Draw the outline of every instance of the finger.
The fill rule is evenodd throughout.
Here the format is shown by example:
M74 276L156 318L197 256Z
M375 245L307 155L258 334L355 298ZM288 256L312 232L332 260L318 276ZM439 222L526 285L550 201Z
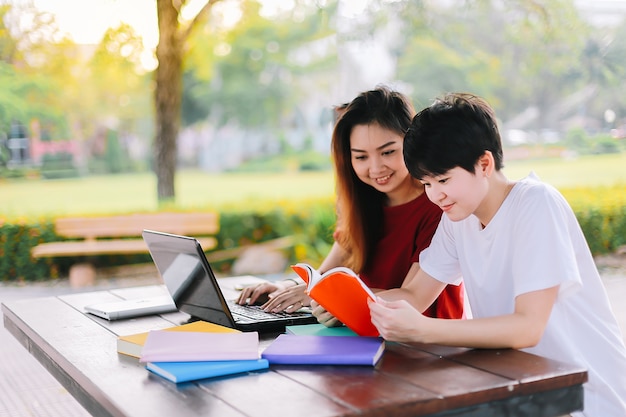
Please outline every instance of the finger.
M240 304L246 304L250 294L251 290L250 288L246 288L242 290L237 299L237 303Z
M254 304L261 294L255 290L250 294L249 298L248 303L252 305Z
M318 318L318 322L319 322L325 326L328 327L334 327L333 324L333 317L327 313L326 314L319 317Z
M373 302L368 300L368 302L377 303L384 306L386 306L392 301L388 301L383 298L379 296L377 296L375 300Z
M292 313L300 309L303 305L301 301L299 300L294 301L296 302L291 303L287 309L285 309L286 312L291 313Z
M305 304L304 300L306 300L306 305L308 305L309 299L303 290L304 289L297 287L291 287L287 289L282 290L275 293L272 301L279 303L285 306L295 305L293 304L300 302L300 306L296 308L301 308ZM265 307L269 308L271 304L267 303Z
M309 307L310 305L311 300L307 295L303 294L299 294L293 298L293 303L299 303L300 305L299 309L300 308L305 307Z
M386 300L378 296L375 302L368 301L371 308L375 308L380 307L379 311L382 311L384 309L397 309L409 306L411 305L405 300Z
M250 298L249 303L251 304L255 304L260 297L274 290L275 289L265 284L263 284L258 286L254 289L250 295Z
M314 314L314 316L319 320L317 321L325 325L330 321L334 319L334 318L331 314L326 311L321 312L323 313Z
M329 327L338 327L343 325L343 323L336 318L334 317L333 317L327 322L326 326Z
M268 311L275 312L279 312L284 310L288 305L283 303L280 298L274 298L269 300L264 304L262 306L263 310Z
M243 295L242 293L240 294L239 295L235 301L238 304L242 304L242 299Z
M289 304L285 304L285 301L288 296L288 290L282 289L277 289L268 295L268 300L261 307L267 311L268 311L277 306L284 303L286 307Z
M318 304L314 305L313 301L311 305L312 308L312 312L315 317L318 317L318 319L326 313L327 313L325 309Z
M299 300L299 297L292 295L288 293L284 293L279 296L274 298L271 303L267 306L267 310L275 312L283 311L292 312L301 307L302 305ZM298 308L291 308L294 304L298 304Z

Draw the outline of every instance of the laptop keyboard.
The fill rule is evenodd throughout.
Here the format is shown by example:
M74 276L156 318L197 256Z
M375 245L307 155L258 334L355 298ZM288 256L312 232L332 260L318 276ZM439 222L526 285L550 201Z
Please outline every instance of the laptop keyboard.
M261 306L255 305L247 305L245 306L237 304L233 302L229 302L229 307L232 313L247 317L252 319L259 320L266 320L270 319L283 318L305 316L310 315L310 313L298 311L293 313L282 312L272 313L267 312L262 309Z

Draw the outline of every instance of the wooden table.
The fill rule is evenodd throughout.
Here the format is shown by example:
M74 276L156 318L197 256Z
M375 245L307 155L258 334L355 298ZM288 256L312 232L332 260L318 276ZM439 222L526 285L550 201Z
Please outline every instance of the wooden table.
M588 379L585 369L514 350L473 350L432 345L404 345L388 343L385 354L376 367L338 366L272 366L270 370L176 385L149 372L134 358L116 353L116 336L178 325L189 319L183 312L111 322L84 313L84 306L91 303L163 293L163 286L149 286L13 301L2 305L4 325L93 416L216 416L220 417L297 416L527 416L539 417L558 416L583 408L583 384ZM262 335L261 349L273 340L274 335Z

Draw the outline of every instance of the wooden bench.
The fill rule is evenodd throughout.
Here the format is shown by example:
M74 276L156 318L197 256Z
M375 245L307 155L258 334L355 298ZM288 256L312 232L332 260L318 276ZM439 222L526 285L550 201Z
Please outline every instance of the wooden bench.
M78 257L102 255L121 255L144 254L149 253L147 246L141 237L142 229L149 229L171 233L197 237L205 251L216 247L217 241L214 236L219 230L219 217L217 213L211 212L189 213L180 212L174 213L165 212L98 217L60 218L55 221L55 231L58 235L72 240L43 243L32 248L31 253L34 258L55 257ZM89 285L95 281L95 269L92 263L86 262L80 262L71 266L69 273L70 285L75 286Z

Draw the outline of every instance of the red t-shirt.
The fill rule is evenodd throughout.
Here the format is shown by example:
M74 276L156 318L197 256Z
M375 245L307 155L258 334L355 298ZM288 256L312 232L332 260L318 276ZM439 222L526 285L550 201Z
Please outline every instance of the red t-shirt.
M376 245L373 255L365 269L359 275L365 283L372 288L388 289L400 287L413 263L418 262L420 252L429 246L442 214L442 210L428 199L426 193L422 193L419 197L407 203L397 206L384 208L384 220L383 235ZM448 318L463 318L463 290L462 285L456 286L448 285L433 304L423 313L429 317Z

